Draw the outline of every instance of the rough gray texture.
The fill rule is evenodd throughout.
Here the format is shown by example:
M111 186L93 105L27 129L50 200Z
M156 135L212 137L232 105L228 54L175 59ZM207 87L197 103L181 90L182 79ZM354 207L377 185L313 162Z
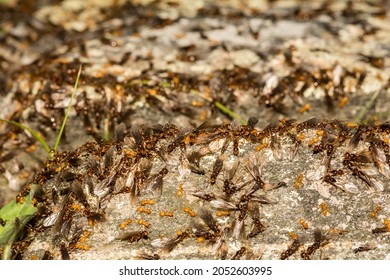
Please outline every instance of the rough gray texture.
M318 123L310 130L306 124L288 126L282 123L277 126L259 131L246 126L238 127L227 125L195 130L179 142L183 148L178 147L171 152L172 143L177 143L178 134L167 138L158 130L137 144L137 135L147 135L146 129L132 130L122 143L116 143L86 154L83 148L69 158L83 158L83 163L76 168L69 167L66 159L57 163L63 169L43 186L49 201L65 192L56 203L46 208L48 218L43 219L44 231L35 237L26 256L41 255L47 249L59 258L59 247L64 244L70 247L72 259L124 259L136 256L134 250L141 250L153 254L158 253L163 258L230 258L243 246L249 251L256 249L256 258L274 259L280 257L287 244L292 243L289 232L299 236L297 240L306 247L313 242L313 231L321 232L324 239L320 241L321 247L312 258L353 259L368 258L383 259L389 257L388 230L383 223L389 213L389 164L382 161L386 148L373 146L369 143L383 131L387 136L388 130L383 125L361 134L362 140L355 145L353 140L361 133L358 128L339 130L343 125L339 123ZM121 233L147 230L150 241L138 242L121 241ZM73 250L80 237L81 231L92 231L87 241L78 244L91 246L87 251ZM376 245L370 256L365 253L355 254L353 250L369 242ZM188 233L188 237L170 252L165 244ZM92 212L103 213L106 220L91 227ZM261 209L258 218L264 228L258 233L251 236L256 219L256 209ZM223 164L222 171L213 185L214 166L219 158ZM198 167L190 166L192 152L203 153ZM324 133L321 142L309 148L310 143L316 135L317 128ZM227 190L225 183L234 165L239 164ZM161 187L156 178L165 167L168 173L163 178ZM78 179L67 183L62 178L70 172ZM209 225L205 226L205 211L213 216ZM215 217L219 211L229 211L229 217ZM321 145L328 147L314 156L313 151ZM153 199L156 204L143 206L141 201ZM188 206L197 215L192 217L183 209ZM234 139L238 141L239 152L234 156ZM77 194L80 187L85 194L86 202ZM123 230L120 225L128 219L133 220ZM160 211L173 213L173 217L160 216ZM378 157L369 152L373 148L382 156ZM150 213L140 212L139 207L148 208ZM384 233L374 233L376 228L384 228ZM303 138L301 142L292 141L291 137ZM301 218L308 225L307 229L299 222ZM139 219L148 222L147 226L139 224ZM142 176L150 166L150 175ZM229 188L239 188L236 192L230 193ZM373 214L375 207L380 207L379 213ZM91 162L96 162L97 168L91 168ZM205 242L200 242L199 237L205 237ZM224 143L230 143L225 152ZM202 168L204 175L196 174ZM183 196L178 195L181 185ZM227 248L218 246L226 242ZM349 161L352 154L358 157ZM184 151L186 141L190 143ZM53 187L57 195L53 197ZM144 149L151 144L151 149ZM263 148L262 143L269 143ZM334 174L335 170L343 173ZM177 235L178 230L184 233ZM80 209L74 208L75 203ZM240 219L243 224L238 226Z

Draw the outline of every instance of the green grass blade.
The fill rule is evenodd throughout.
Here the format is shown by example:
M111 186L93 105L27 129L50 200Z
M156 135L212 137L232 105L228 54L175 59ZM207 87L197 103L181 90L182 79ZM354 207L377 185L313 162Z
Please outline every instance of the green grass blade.
M200 94L197 90L192 89L190 92L203 99L209 102L214 104L218 109L228 116L233 119L237 119L242 125L246 125L248 123L240 117L240 116L229 109L221 103L217 101L213 102L213 100Z
M231 117L233 119L237 119L242 125L246 125L248 123L240 117L235 113L219 102L215 100L214 105L224 113Z
M58 147L59 143L65 127L70 109L72 105L73 99L77 89L82 69L81 65L80 67L77 76L74 86L71 96L71 98L66 111L62 124L55 143L54 148L53 146L54 151L56 151Z
M379 91L374 92L370 99L366 104L360 111L356 117L355 117L353 121L357 123L363 122L366 114L370 110L373 105L375 101L378 97L381 91L382 90L377 90Z
M6 122L6 123L14 125L27 131L37 140L41 143L43 147L49 156L51 155L51 149L49 145L46 142L37 132L22 124L14 121L4 119L0 119L0 121Z
M33 184L30 193L24 197L24 201L21 203L19 203L14 200L6 205L0 209L0 217L5 223L5 225L0 225L0 244L4 249L2 255L3 260L11 258L11 249L12 245L29 220L33 217L37 210L37 208L32 205L32 200L37 186Z

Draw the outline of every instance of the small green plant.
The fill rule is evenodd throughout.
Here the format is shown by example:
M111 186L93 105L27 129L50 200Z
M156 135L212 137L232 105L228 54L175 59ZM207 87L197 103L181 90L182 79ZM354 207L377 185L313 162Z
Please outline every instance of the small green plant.
M33 216L38 209L33 206L32 201L37 186L33 185L31 189L29 194L23 198L23 202L20 203L14 200L6 205L0 209L0 217L2 224L0 227L0 246L3 248L2 253L2 260L11 259L11 246L26 224Z
M37 186L33 185L28 195L23 198L21 202L14 200L9 203L0 209L0 246L2 250L2 258L3 260L11 258L11 249L12 245L26 224L33 216L36 212L37 208L33 206L32 202ZM41 136L39 133L20 123L13 121L2 119L0 121L2 121L14 125L27 131L37 140L41 143L48 155L49 159L53 159L57 150L63 132L67 121L68 116L78 84L80 77L82 68L80 66L68 106L59 132L56 139L55 145L51 148Z
M371 98L359 112L357 116L355 117L353 121L356 123L364 122L366 120L366 116L368 112L373 106L378 97L381 92L381 90L376 90L378 91L373 92Z
M248 123L240 117L240 116L235 113L218 101L214 101L210 98L202 95L196 90L192 89L191 92L192 93L201 98L209 102L214 104L221 112L229 116L230 118L238 120L242 125L246 125Z

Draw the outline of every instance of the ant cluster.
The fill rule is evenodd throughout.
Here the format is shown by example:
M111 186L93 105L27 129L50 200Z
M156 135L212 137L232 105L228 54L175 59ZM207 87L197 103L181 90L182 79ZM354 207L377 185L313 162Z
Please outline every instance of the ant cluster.
M180 247L195 246L209 249L209 258L232 259L259 259L264 252L257 245L265 236L270 235L271 221L266 219L267 208L279 202L275 197L283 188L301 192L302 185L318 182L325 185L334 192L359 193L362 184L372 191L380 192L384 190L390 177L390 150L388 139L390 124L362 125L339 121L313 119L303 122L284 120L270 124L263 129L256 129L257 120L251 118L246 125L240 125L235 121L223 124L207 122L193 129L182 130L174 125L137 126L127 129L123 124L117 127L115 139L104 144L88 143L73 152L58 154L54 160L48 161L44 170L35 177L34 181L42 187L37 204L40 211L30 235L36 235L34 243L48 242L54 250L49 254L55 258L69 258L93 249L94 237L103 234L112 237L107 246L118 246L116 250L132 253L132 257L143 259L169 258ZM280 174L276 181L266 174L267 165L308 159L319 166L296 174L298 179L292 181ZM315 243L302 251L301 257L308 260L318 248L322 248L333 240L331 234L315 230ZM280 255L283 260L294 254L303 244L301 238L294 238L294 242ZM36 244L25 250L26 256L34 253ZM301 227L306 231L309 227L305 219L300 219ZM124 243L131 243L130 247L119 247ZM380 232L388 232L388 224L385 229Z
M338 65L330 69L319 69L316 71L312 71L299 66L294 66L287 76L279 77L276 83L276 76L271 76L265 83L263 91L260 95L259 104L264 105L282 113L286 111L288 102L284 101L287 96L294 104L300 106L299 112L303 113L311 109L311 105L307 102L311 99L306 97L308 93L318 88L324 91L323 99L328 111L334 111L336 107L334 103L338 101L337 108L341 108L345 106L353 92L360 90L367 74L363 71L350 71L344 68Z

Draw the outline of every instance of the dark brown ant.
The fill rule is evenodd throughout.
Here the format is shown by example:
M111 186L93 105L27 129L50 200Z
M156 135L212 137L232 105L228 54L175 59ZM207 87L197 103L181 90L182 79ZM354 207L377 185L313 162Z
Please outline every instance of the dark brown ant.
M30 192L31 188L31 184L27 183L29 184L24 185L22 188L21 192L18 194L17 194L16 198L16 202L20 204L24 203L25 196L27 196Z
M167 168L163 168L160 172L151 176L145 183L145 187L144 187L146 191L150 191L153 193L157 193L160 195L162 194L163 182L163 178L168 174L168 170Z
M282 118L279 122L277 131L279 135L282 135L291 133L291 130L296 127L296 120L294 119L290 119L290 120Z
M218 235L217 235L212 231L205 225L197 223L196 223L192 225L192 231L194 236L197 237L197 242L201 242L208 241L212 243L216 243L219 237Z
M348 126L347 124L341 122L336 120L335 122L334 120L334 124L337 128L337 130L338 134L336 139L328 142L331 142L335 144L339 145L345 142L351 135L351 130Z
M294 134L294 133L289 132L288 131L287 136L290 140L292 144L292 146L286 151L286 155L287 159L291 161L294 160L294 159L297 154L299 147L302 143L301 134L299 135Z
M324 236L320 230L315 230L314 235L314 243L307 248L307 249L302 251L301 253L301 257L305 260L309 260L311 259L311 255L321 247L328 243L328 239Z
M239 149L238 144L239 146L238 140L239 142L239 137L241 137L244 131L244 129L236 119L234 119L230 124L230 133L229 138L233 140L233 155L238 156L239 154Z
M277 188L283 188L287 187L287 183L286 183L283 181L279 182L278 181Z
M221 150L221 154L225 154L225 152L226 152L231 141L230 137L226 138L222 146Z
M349 152L353 152L358 146L360 142L363 138L363 134L369 129L364 125L359 125L359 126L356 131L353 135L349 142L348 146L348 150Z
M228 239L230 232L230 227L225 227L221 232L220 236L216 238L216 241L213 246L213 249L215 253L220 259L224 260L227 258L228 252Z
M249 215L251 216L252 220L252 227L251 231L247 236L247 238L253 238L265 230L265 226L261 223L260 218L259 204L251 202L248 206L249 208Z
M104 213L94 212L89 211L87 214L88 222L90 226L94 226L97 223L105 222L106 218Z
M208 240L210 242L215 243L217 240L221 235L221 231L220 226L209 211L204 209L202 209L199 215L203 222L203 224L195 223L192 225L194 235L198 238L198 242L200 242L204 240Z
M87 160L86 166L87 168L87 174L90 179L94 175L98 177L102 176L103 172L100 166L99 167L98 158L96 157L91 155Z
M200 145L205 144L209 144L219 139L224 138L228 135L228 125L221 125L217 122L215 122L207 121L199 126L194 130L192 132L190 136L190 144L193 145L195 144Z
M168 145L167 149L167 153L169 154L173 152L176 148L176 147L180 146L180 148L184 151L186 146L185 143L185 142L189 141L189 135L190 131L186 131L182 132L176 137L172 143Z
M386 227L379 227L372 230L372 232L373 234L386 233L388 232L388 228Z
M248 158L246 166L247 171L248 171L254 180L257 188L264 188L265 184L263 180L261 178L262 171L261 171L263 163L263 159L260 156L256 155L256 156L249 158Z
M0 156L0 163L6 162L10 160L15 157L15 151L13 151L5 152L1 151Z
M41 260L52 260L53 258L52 254L48 251L45 251L43 256L42 256Z
M241 191L245 187L249 184L253 182L254 181L250 179L244 182L242 177L239 177L236 181L238 182L233 184L232 182L224 181L224 192L227 198L230 198L235 194Z
M122 241L127 241L131 243L137 242L141 240L145 240L149 239L149 236L147 231L135 231L131 232L126 232L121 234L117 237L114 239Z
M115 132L115 141L118 142L122 142L125 136L126 132L126 126L123 122L121 123L116 127ZM119 146L121 145L117 145L117 149L118 147Z
M134 257L138 260L160 260L160 256L158 254L154 253L155 254L151 254L144 252L140 251L136 251L135 253L134 251Z
M73 202L73 198L72 194L68 194L65 198L62 204L62 208L61 209L55 218L54 223L54 232L55 232L57 236L67 237L71 226L71 221L73 217L74 213L74 210L70 207Z
M283 159L283 150L280 141L279 137L275 134L271 134L271 140L270 145L273 155L273 156L275 159L275 160L279 161Z
M381 69L383 69L384 65L384 61L385 61L383 57L373 56L366 55L360 54L362 58L362 62L363 61L370 64L372 66Z
M377 248L377 245L375 243L369 242L365 244L358 247L352 250L356 254L362 252L373 250Z
M386 154L382 147L385 147L386 150L388 150L388 145L384 142L383 141L378 139L379 138L372 138L374 139L370 139L371 146L370 144L369 149L369 151L375 165L381 174L385 176L385 177L389 179L390 177L390 167L388 163L387 162Z
M180 243L190 236L191 235L187 232L180 232L176 237L172 238L161 238L153 240L151 243L152 246L163 250L164 251L169 253L170 252Z
M337 170L332 170L328 171L326 175L323 177L323 181L329 184L346 192L357 193L358 191L357 187L352 183L351 182L347 182L337 177L341 176L344 174L343 170L339 169Z
M79 181L75 180L72 184L72 191L74 194L76 199L81 203L82 203L86 210L87 211L89 211L90 207L89 203L88 203L86 195L83 190Z
M322 129L326 126L327 122L326 120L320 120L316 118L313 118L298 124L296 128L298 132L301 132L302 130L313 129Z
M360 89L365 79L367 74L365 73L367 72L355 72L354 75L355 78L357 78L357 82L356 87L358 89Z
M131 139L126 143L130 145L130 148L137 148L141 149L143 142L142 128L139 126L134 126L130 128L130 133ZM131 140L133 141L130 142L130 140Z
M279 127L279 123L275 121L270 123L264 128L262 132L264 136L269 137L273 135L274 134L278 133Z
M104 164L105 172L107 173L113 162L114 152L114 146L112 146L108 148L104 156Z
M207 201L211 201L216 199L216 196L212 193L208 193L201 189L196 187L190 187L185 190L190 194L194 196L204 200Z
M200 152L196 151L189 154L187 154L187 158L190 164L189 169L190 167L191 172L192 172L199 175L203 175L205 174L205 170L204 169L200 167L200 159L201 159L203 155Z
M230 197L234 194L235 190L231 185L232 185L232 181L233 177L234 177L239 165L239 161L236 161L229 169L225 164L224 173L224 191L227 196Z
M259 120L258 119L254 117L250 117L248 120L247 125L249 128L254 129L256 124L257 124Z
M60 251L62 260L70 260L70 257L68 249L65 244L61 244L60 247Z
M215 234L219 235L220 233L220 227L217 222L213 217L211 213L207 210L206 209L202 209L199 215L200 217L203 221Z
M239 203L235 202L234 202L229 199L228 200L220 197L217 197L213 196L215 197L211 200L210 201L210 205L214 208L218 210L229 211L236 211L240 210L240 208ZM242 209L244 207L242 206L241 206ZM244 204L243 202L242 204Z
M245 221L247 214L247 203L244 208L239 211L239 213L238 217L234 222L233 232L232 235L234 238L243 240L244 239L247 237L245 233Z
M200 167L200 162L201 154L198 152L193 152L191 153L186 155L182 153L180 157L180 164L179 175L182 176L186 177L190 171L191 172L192 172L199 175L203 175L205 174L205 170L204 169Z
M82 229L78 228L74 231L70 232L70 233L67 237L68 242L67 247L68 251L70 252L77 248L77 245L82 237L84 231ZM58 240L60 240L58 236L57 239Z
M382 227L376 228L372 230L372 233L376 234L379 233L383 233L390 232L390 220L386 218L385 218L383 222L384 226L385 227Z
M299 238L295 238L292 243L293 244L289 245L287 250L281 253L281 260L285 260L286 259L295 253L302 245L302 244Z
M380 124L378 128L379 132L383 132L387 134L390 133L390 121L388 121L382 124Z
M219 156L215 161L213 165L212 171L210 177L210 184L213 185L216 183L216 179L219 174L221 171L223 167L224 161L224 156Z
M367 151L357 154L345 153L343 163L344 167L345 166L351 171L354 176L356 176L364 182L371 188L372 188L378 191L382 191L384 187L383 188L383 184L372 177L369 176L364 170L367 165L372 163L372 159L370 155Z
M246 247L242 247L229 259L234 260L240 260L244 255L247 251L247 248Z
M145 182L146 182L152 168L152 162L144 158L142 158L135 166L136 170L135 168L134 180L130 187L130 193L132 197L138 197Z

